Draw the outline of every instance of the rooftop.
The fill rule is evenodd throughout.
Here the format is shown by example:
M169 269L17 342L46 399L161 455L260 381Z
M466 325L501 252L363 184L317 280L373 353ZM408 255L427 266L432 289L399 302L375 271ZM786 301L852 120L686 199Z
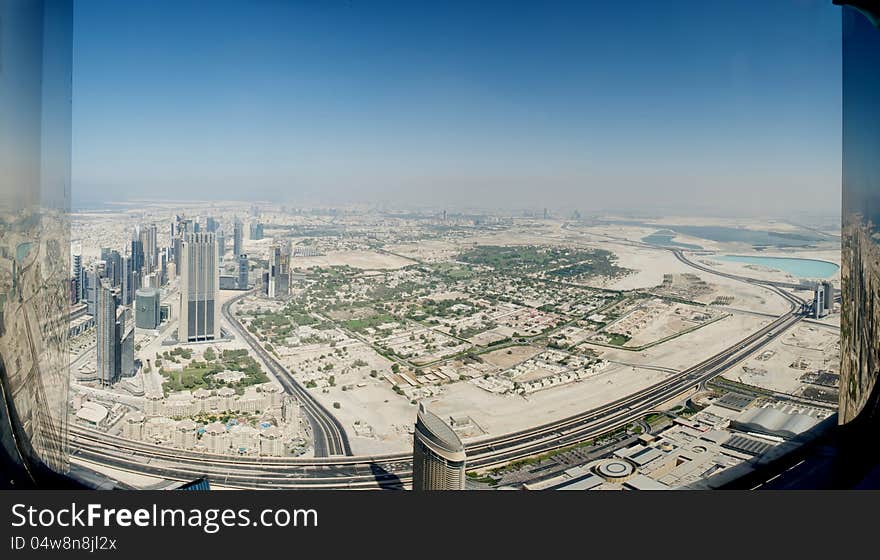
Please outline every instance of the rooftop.
M426 409L424 404L420 404L417 416L416 431L445 451L452 453L464 453L464 447L458 435L453 431L451 427L444 422L437 416Z

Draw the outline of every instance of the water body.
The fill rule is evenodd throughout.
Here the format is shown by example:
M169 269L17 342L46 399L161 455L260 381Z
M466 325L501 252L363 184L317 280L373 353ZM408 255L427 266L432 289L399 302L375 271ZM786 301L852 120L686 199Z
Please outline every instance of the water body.
M16 248L16 258L18 262L23 264L29 255L33 247L33 242L24 242L19 244Z
M695 250L701 250L704 248L698 245L677 242L672 239L677 235L676 232L668 230L661 230L642 238L641 241L649 244L667 247L674 247Z
M743 228L719 226L669 225L665 226L647 221L629 220L609 220L603 222L618 225L633 225L643 227L664 227L663 233L672 232L683 235L724 243L732 242L749 244L758 249L766 247L805 247L812 246L824 240L819 234L806 230L800 230L796 232L784 231L756 230ZM657 236L658 232L649 237Z
M757 265L783 271L801 278L827 278L835 274L839 267L833 263L823 260L782 257L767 257L732 255L712 256L712 259L724 261L738 262Z

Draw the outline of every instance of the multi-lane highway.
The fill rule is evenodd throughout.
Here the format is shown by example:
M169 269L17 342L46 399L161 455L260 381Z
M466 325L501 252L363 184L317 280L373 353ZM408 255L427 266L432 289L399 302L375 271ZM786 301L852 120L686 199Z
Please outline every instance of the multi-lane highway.
M317 457L341 455L352 455L348 438L344 429L337 419L304 388L296 381L291 373L273 356L261 346L251 333L245 329L231 311L231 306L251 292L246 292L229 300L222 305L221 311L229 326L250 346L252 350L267 366L281 384L286 392L297 397L301 404L302 409L310 425L315 453Z
M391 454L383 456L295 458L235 457L199 453L131 441L80 428L73 428L73 455L83 461L175 480L186 480L205 475L215 484L239 488L352 488L403 487L411 480L410 454ZM663 405L680 399L767 345L803 318L803 300L770 283L744 277L737 280L762 285L789 301L790 310L752 334L702 362L640 391L604 405L567 418L512 433L481 439L466 446L470 469L485 469L572 445L603 435L638 420ZM304 408L319 432L326 434L327 447L344 445L346 455L351 455L344 432L335 419L295 382L290 374L274 360L232 316L229 310L232 300L223 306L223 312L230 324L255 350L285 385L285 389L313 405Z

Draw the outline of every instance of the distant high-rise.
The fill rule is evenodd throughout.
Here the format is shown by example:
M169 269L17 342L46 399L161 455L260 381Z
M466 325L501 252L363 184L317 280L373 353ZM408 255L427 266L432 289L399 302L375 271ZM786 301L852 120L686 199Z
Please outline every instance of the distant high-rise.
M139 266L135 269L139 271L143 268L146 274L154 271L157 265L158 252L157 233L157 226L152 224L143 229L137 228L136 233L138 238L139 252ZM134 249L132 252L134 256Z
M264 225L260 222L253 222L250 226L250 238L253 240L262 240L264 236Z
M817 282L814 293L813 314L814 318L820 318L826 316L825 305L825 285L821 282Z
M144 288L137 290L135 298L135 324L138 328L147 329L154 329L158 328L160 321L160 300L159 293L156 289L150 288Z
M158 276L159 286L164 286L168 281L167 269L168 265L168 249L163 249L160 253L159 261L159 265L157 271Z
M189 342L220 339L219 307L216 298L219 288L219 274L215 233L191 233L185 235L181 246L180 293L180 307L178 337L181 342Z
M131 289L132 279L131 258L127 256L122 257L121 270L121 303L124 305L131 305L132 292Z
M247 289L249 280L248 276L249 268L249 262L247 254L243 254L238 256L238 289Z
M280 247L275 245L270 252L268 265L269 267L267 281L266 285L264 287L264 294L271 298L276 297L276 287L277 277L280 267L281 252Z
M206 219L206 231L209 233L215 233L218 228L218 223L213 217L209 216Z
M106 274L113 287L121 286L123 273L122 255L118 251L112 250L108 256L106 262Z
M136 230L131 242L131 251L130 256L132 263L132 271L135 272L140 273L145 264L145 256L142 236L139 227Z
M238 255L242 254L242 225L241 221L236 218L234 222L233 237L233 255L237 258Z
M136 373L134 357L134 326L120 321L121 332L120 349L121 354L120 363L120 377L132 377Z
M216 241L218 249L218 254L220 262L222 263L225 255L226 247L225 242L226 240L224 232L221 230L216 233Z
M103 386L111 385L117 381L121 368L120 325L117 319L117 299L107 279L99 279L97 288L96 315L97 371L98 378Z
M175 235L172 239L172 247L173 263L178 271L180 267L181 239L180 235Z
M73 255L72 264L73 271L72 276L74 282L73 297L73 302L76 303L80 302L83 298L82 283L83 276L82 263L82 259L81 255L77 254Z
M155 270L158 264L158 251L157 228L156 224L151 224L147 229L147 234L145 256L149 269L151 272Z
M97 316L97 306L98 290L101 278L95 269L89 271L85 276L85 287L84 289L86 297L88 315Z
M289 252L287 248L281 245L275 245L270 252L268 270L263 277L263 294L271 298L286 297L289 293L289 284L290 280L289 269Z
M824 301L824 310L826 314L833 312L834 303L835 291L833 284L829 281L823 281Z
M463 444L457 434L437 416L427 410L421 403L418 410L414 433L413 462L413 490L464 490L465 478L466 455Z

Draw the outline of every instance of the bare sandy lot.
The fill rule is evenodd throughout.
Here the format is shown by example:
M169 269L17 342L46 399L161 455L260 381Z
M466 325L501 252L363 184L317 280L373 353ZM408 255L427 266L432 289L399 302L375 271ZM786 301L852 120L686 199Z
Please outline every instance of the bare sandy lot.
M840 336L837 332L824 326L803 322L767 346L764 350L737 367L724 374L724 378L784 393L793 394L805 384L799 378L806 373L821 369L835 372L839 372L839 352L836 347Z
M540 353L542 349L537 348L530 346L516 346L506 349L498 350L484 354L481 357L485 362L501 370L507 369Z

